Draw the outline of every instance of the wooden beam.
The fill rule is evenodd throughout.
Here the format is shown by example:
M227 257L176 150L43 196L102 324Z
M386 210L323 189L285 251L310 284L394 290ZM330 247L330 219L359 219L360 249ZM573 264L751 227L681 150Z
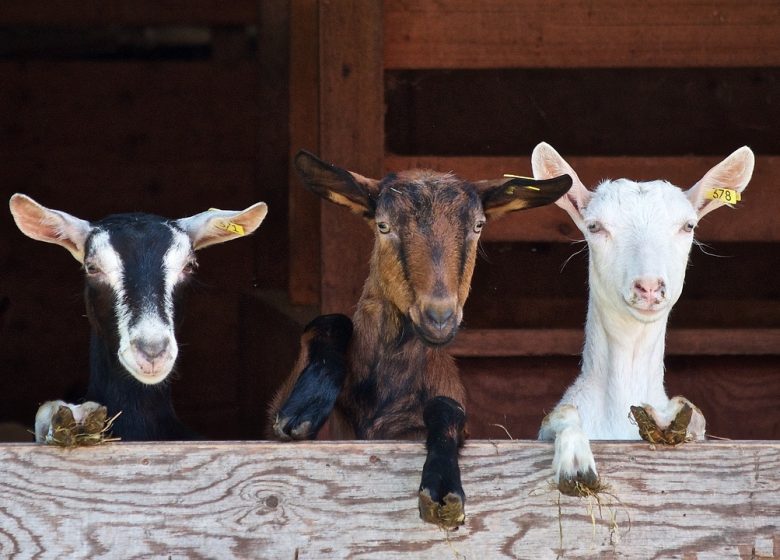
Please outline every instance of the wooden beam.
M381 177L384 150L384 91L382 61L382 2L378 0L344 0L329 2L323 0L320 4L319 20L320 24L320 156L335 164L367 176ZM322 202L321 224L322 238L322 276L321 299L323 313L338 312L352 314L368 272L368 263L372 241L370 230L361 218L334 204Z
M288 293L292 303L304 305L320 305L320 269L321 265L320 234L320 199L304 187L292 166L296 152L303 148L315 153L319 153L319 39L318 18L319 8L317 0L292 0L290 4L290 56L289 60L290 88L289 203L289 218L288 225L290 248L288 259L289 271Z
M449 348L452 355L459 357L499 357L579 355L583 351L584 329L539 329L465 329L460 332ZM780 355L780 329L742 328L707 329L672 329L667 333L666 355L706 355L710 356L729 355Z
M708 2L666 0L631 4L630 8L620 0L593 2L585 0L530 0L524 1L484 0L476 4L469 0L422 0L418 1L388 0L385 4L385 67L389 69L451 68L570 67L695 67L774 66L780 64L780 5L772 0L744 3L722 0Z
M780 222L775 218L780 212L780 198L775 187L780 181L780 157L757 154L753 178L743 196L743 201L733 210L725 208L704 218L697 230L697 238L706 241L780 241ZM625 177L641 181L662 178L684 188L691 186L711 168L728 155L724 153L722 157L687 156L677 157L571 157L567 159L583 182L592 189L601 179ZM551 241L568 242L582 237L567 215L553 205L513 215L486 226L483 241ZM452 171L468 179L498 178L504 173L531 175L530 155L514 157L456 157L387 155L384 163L386 170L398 170L416 167L427 167L439 170Z
M643 443L593 443L595 458L609 491L601 496L601 503L558 495L550 486L553 445L542 441L468 441L460 456L466 501L466 525L448 533L418 520L416 493L425 452L422 443L376 442L328 442L292 444L223 442L118 444L70 450L27 444L0 445L0 553L3 557L32 556L80 558L165 556L175 558L215 557L268 558L489 558L618 557L638 560L654 557L701 558L777 558L780 552L780 442L709 442L654 449Z
M230 2L223 2L219 0L201 0L197 2L189 2L146 0L105 2L104 0L83 0L76 2L65 0L37 0L27 1L11 0L0 4L0 24L4 26L21 25L68 26L125 25L145 25L178 23L228 25L242 24L255 25L257 15L257 0L234 0Z

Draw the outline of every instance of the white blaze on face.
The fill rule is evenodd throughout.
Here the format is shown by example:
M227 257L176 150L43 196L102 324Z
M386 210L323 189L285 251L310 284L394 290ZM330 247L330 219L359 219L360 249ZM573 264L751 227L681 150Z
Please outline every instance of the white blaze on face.
M627 308L634 317L643 321L656 320L669 311L681 294L687 262L693 239L692 231L697 221L696 211L680 189L664 181L640 183L623 179L600 184L583 214L585 235L589 245L592 263L590 288L601 301L617 311Z
M172 228L172 243L159 262L159 268L152 277L159 279L157 283L144 284L143 292L131 294L127 282L134 271L126 270L122 257L111 244L108 232L97 232L92 236L89 255L85 263L88 275L94 281L106 283L113 290L114 313L119 341L117 356L120 363L131 375L144 384L155 384L164 380L171 371L177 358L178 350L174 329L173 290L186 274L182 271L193 258L189 238L178 230ZM90 274L92 269L99 269L98 273Z

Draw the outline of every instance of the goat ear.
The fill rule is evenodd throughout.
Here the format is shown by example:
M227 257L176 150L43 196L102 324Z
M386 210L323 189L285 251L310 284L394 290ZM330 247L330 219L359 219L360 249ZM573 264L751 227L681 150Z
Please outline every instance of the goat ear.
M566 211L577 225L582 224L582 213L592 197L592 192L586 188L573 169L551 145L543 142L535 147L532 153L532 166L534 177L543 179L564 173L570 176L572 180L571 187L555 204Z
M175 223L188 234L195 250L241 237L253 233L261 224L267 213L267 205L263 202L259 202L241 211L233 211L213 209L186 218L178 219Z
M692 187L686 193L687 197L697 211L699 218L728 203L722 199L713 200L710 196L714 189L727 189L734 190L740 193L745 189L752 176L755 160L754 154L746 145L737 150L711 169Z
M61 211L46 208L24 194L16 193L10 199L9 204L10 210L17 225L24 234L33 239L59 245L67 249L79 262L83 263L85 242L91 230L90 223Z
M562 176L541 180L522 177L507 178L496 180L479 181L475 183L481 196L485 213L489 218L494 219L512 211L527 209L545 205L553 202L562 196L571 187L571 179L567 174Z
M304 150L300 150L296 155L294 161L295 168L308 188L316 194L325 199L348 208L352 211L369 218L375 213L379 181L346 170L321 160L312 154Z

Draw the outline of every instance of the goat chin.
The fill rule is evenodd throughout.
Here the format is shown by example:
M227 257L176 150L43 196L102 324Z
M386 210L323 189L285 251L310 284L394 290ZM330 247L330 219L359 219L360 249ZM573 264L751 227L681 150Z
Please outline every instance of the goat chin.
M437 333L431 333L431 331L422 326L412 322L415 331L420 338L420 339L426 346L435 347L443 347L449 344L454 339L459 329L455 328L442 335Z
M129 352L118 352L119 362L128 373L141 383L145 385L155 385L165 381L173 368L174 362L171 360L162 361L159 365L155 365L151 368L145 367L137 362L132 355L128 356Z

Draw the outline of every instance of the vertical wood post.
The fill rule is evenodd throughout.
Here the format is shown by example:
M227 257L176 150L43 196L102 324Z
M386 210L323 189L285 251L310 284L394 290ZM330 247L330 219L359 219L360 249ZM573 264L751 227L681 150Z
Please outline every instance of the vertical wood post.
M384 98L382 48L382 0L321 0L319 7L320 113L320 156L327 160L364 175L377 178L381 176L384 150ZM321 300L323 313L338 312L352 314L367 273L372 240L371 231L361 218L324 201L321 206L322 262Z

